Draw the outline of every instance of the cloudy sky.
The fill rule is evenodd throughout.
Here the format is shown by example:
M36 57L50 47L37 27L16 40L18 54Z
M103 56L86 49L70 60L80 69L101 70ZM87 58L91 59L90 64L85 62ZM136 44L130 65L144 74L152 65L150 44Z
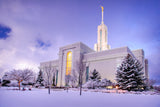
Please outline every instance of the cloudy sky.
M150 78L155 79L160 79L160 15L160 0L0 0L0 78L3 74L3 72L8 71L14 68L31 68L35 70L38 70L39 63L45 61L57 59L58 55L59 47L81 41L87 45L92 49L97 40L97 27L101 22L101 10L100 6L103 5L104 7L104 22L108 28L108 41L112 48L116 48L124 46L128 46L131 50L140 49L144 49L145 53L145 57L149 59L149 74Z

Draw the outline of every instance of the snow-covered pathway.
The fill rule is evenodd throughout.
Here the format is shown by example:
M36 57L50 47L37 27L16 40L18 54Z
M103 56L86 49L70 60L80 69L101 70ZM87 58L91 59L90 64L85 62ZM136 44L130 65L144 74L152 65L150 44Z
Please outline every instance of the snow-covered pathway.
M0 88L0 107L160 107L160 95L146 95L126 94L107 93L93 92L84 92L83 91L82 96L79 96L79 92L77 91L73 91L69 90L68 94L66 91L51 91L51 94L49 95L46 93L48 92L47 89L34 89L31 91L25 91L11 90L7 90L3 88Z

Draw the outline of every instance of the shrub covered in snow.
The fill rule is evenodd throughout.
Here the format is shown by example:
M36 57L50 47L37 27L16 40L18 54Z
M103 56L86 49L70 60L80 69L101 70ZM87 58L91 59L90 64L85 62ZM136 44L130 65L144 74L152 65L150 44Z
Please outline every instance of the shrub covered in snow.
M103 87L104 89L104 87L113 85L113 84L110 80L104 79L103 78L100 82L99 87Z
M153 88L158 91L160 92L160 86L154 86Z
M106 79L102 79L101 81L96 81L90 80L83 85L84 88L88 88L92 89L99 88L106 88L107 86L111 86L112 84L112 82L111 81Z
M94 89L97 85L98 87L99 82L97 81L90 80L84 84L83 87L86 88Z
M99 72L94 69L93 73L92 71L89 78L89 81L84 84L83 87L88 88L94 89L95 88L106 88L104 87L108 86L112 85L112 82L110 80L104 79L101 80L101 76L100 76Z
M18 82L16 81L12 81L7 85L10 87L18 87Z

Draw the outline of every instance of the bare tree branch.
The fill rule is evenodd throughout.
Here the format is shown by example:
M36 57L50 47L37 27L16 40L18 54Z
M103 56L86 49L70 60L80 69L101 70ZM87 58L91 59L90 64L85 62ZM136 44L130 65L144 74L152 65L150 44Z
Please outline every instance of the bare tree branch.
M44 73L44 80L46 83L48 87L48 94L50 94L50 90L51 86L53 83L53 78L55 71L56 73L56 68L55 70L54 65L53 67L51 63L49 63L49 64L44 66L42 69L42 70Z
M34 78L34 74L32 70L28 69L20 70L15 70L15 69L11 71L6 73L8 80L16 80L18 82L19 86L19 91L20 89L20 83L23 81L28 81Z
M84 56L83 54L80 54L80 58L78 62L77 61L76 65L78 69L79 77L79 82L80 92L80 96L82 93L82 88L83 80L83 76L85 68L85 66L83 62Z

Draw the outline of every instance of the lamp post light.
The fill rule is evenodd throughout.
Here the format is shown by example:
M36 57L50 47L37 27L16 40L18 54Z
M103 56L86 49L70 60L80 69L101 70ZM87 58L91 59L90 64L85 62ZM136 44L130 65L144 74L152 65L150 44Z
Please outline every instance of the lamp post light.
M117 84L115 88L116 88L116 94L118 92L118 88L119 88Z

